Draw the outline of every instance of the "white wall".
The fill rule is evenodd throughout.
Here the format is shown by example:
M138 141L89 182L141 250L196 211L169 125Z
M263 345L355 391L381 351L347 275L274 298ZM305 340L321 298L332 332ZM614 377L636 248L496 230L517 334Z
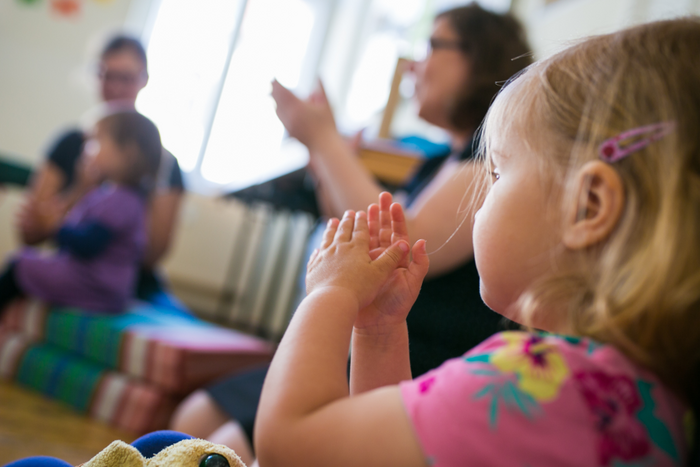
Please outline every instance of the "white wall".
M151 0L82 0L82 10L79 16L72 18L59 17L51 11L47 1L28 6L16 0L0 0L0 153L16 156L26 162L34 164L40 160L50 139L61 129L78 122L83 113L96 103L97 92L93 83L94 59L106 37L123 28L128 19L138 25L138 20L133 18L135 7Z
M577 39L592 35L608 33L634 24L692 14L700 14L700 0L559 0L546 6L545 0L513 0L513 11L525 24L530 42L537 58L543 58L559 50Z
M155 0L82 0L83 10L79 18L67 19L58 17L50 12L48 0L33 6L26 6L16 0L0 0L0 154L14 155L32 165L40 161L48 143L61 129L78 122L83 113L96 103L96 90L94 84L94 59L105 38L111 33L126 27L139 36L149 20L150 6ZM538 58L549 54L577 38L607 32L639 22L691 13L700 14L700 0L560 0L549 5L543 0L513 0L513 9L526 25L531 42ZM358 0L341 1L340 10L347 4L362 3ZM328 48L339 45L331 36ZM339 91L329 85L330 95ZM325 54L338 56L337 49Z

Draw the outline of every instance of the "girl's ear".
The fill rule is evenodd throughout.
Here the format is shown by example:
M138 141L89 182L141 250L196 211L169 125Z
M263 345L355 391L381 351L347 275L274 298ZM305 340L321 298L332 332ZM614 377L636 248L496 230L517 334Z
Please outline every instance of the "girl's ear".
M622 181L618 173L608 164L601 161L592 161L585 164L579 171L575 179L574 191L565 208L565 223L563 237L563 242L566 247L573 250L587 248L605 240L609 236L616 226L622 213L625 201L625 195Z

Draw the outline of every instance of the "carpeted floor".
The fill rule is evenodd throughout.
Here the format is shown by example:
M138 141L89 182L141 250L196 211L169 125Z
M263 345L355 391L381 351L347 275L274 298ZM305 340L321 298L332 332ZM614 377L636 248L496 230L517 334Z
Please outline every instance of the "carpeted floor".
M79 415L67 407L7 382L0 382L0 466L16 459L36 455L45 455L57 457L73 465L78 465L88 460L117 438L128 442L134 441L135 437L131 434L117 430Z

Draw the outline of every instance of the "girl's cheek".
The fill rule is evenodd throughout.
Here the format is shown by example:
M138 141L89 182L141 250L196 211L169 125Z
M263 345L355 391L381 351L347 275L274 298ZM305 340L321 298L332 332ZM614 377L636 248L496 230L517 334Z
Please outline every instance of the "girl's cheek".
M483 232L484 230L485 212L482 206L475 214L474 217L474 223L472 233L472 241L474 252L475 258L480 252L476 252L483 247L482 242L484 234Z

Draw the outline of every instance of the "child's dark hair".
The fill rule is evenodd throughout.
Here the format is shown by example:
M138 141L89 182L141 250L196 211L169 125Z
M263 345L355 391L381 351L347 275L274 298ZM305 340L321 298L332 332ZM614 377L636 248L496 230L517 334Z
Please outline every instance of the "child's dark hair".
M99 122L100 127L108 133L119 149L123 151L130 157L129 169L124 184L141 190L148 195L154 187L157 173L160 163L162 152L162 146L159 131L153 122L146 117L134 111L111 113Z
M147 69L147 57L145 49L139 40L127 35L121 34L113 37L106 44L100 56L102 60L103 60L109 56L124 51L130 51L143 63L144 69Z

